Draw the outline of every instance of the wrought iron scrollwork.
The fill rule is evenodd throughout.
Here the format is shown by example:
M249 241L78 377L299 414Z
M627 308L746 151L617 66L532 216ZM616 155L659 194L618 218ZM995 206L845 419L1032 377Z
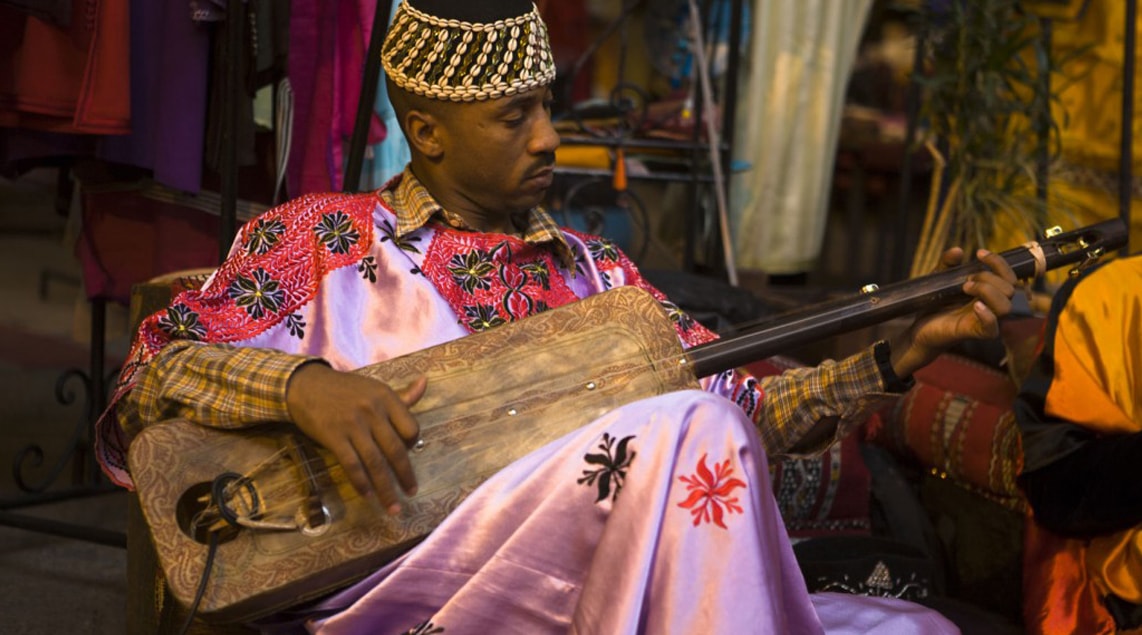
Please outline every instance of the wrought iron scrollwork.
M90 375L82 370L73 368L65 371L57 380L55 387L56 402L65 406L74 404L78 398L74 386L77 382L83 399L80 417L67 444L65 452L59 457L39 480L33 482L26 473L31 468L38 468L43 465L45 456L43 448L37 443L30 444L18 451L14 460L12 475L17 486L22 492L33 493L41 493L56 481L78 452L82 451L88 436L91 406L92 384Z
M60 456L36 479L31 473L44 466L46 453L41 443L31 443L19 450L13 460L12 473L15 484L20 491L31 494L42 493L58 481L69 465L74 465L73 480L76 484L95 485L101 479L91 451L93 422L106 402L106 395L102 394L103 386L112 386L119 369L114 369L102 378L99 387L95 386L89 373L76 367L64 371L55 382L55 402L66 407L80 402L78 418ZM98 389L101 394L95 394Z

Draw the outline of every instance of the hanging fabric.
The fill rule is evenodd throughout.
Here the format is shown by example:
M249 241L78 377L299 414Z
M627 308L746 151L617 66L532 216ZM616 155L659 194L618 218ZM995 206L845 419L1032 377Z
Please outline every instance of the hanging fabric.
M287 180L289 198L308 193L340 190L342 186L344 151L353 130L356 108L359 100L365 55L377 0L294 0L291 10L289 76L294 95L293 135ZM386 132L379 118L374 117L369 134L370 146L385 138Z
M124 134L130 131L129 22L129 0L74 0L71 5L71 17L67 28L4 4L0 4L0 126L85 134Z
M155 181L186 192L197 193L201 186L207 98L207 87L210 35L208 27L194 22L182 2L132 2L130 21L131 42L134 49L145 53L131 56L129 67L132 79L130 93L131 115L131 131L128 135L103 138L98 156L105 160L132 165L152 170Z
M814 268L823 242L836 145L838 139L845 88L872 0L855 0L839 3L826 0L776 0L756 4L753 13L753 48L747 63L750 75L744 87L736 157L752 167L732 180L733 221L738 267L776 274L800 273Z

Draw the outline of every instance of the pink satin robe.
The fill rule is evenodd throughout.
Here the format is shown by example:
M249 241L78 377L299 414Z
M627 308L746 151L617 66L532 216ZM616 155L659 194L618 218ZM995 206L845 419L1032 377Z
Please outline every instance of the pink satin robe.
M765 455L751 417L762 397L754 381L729 372L702 381L705 391L684 391L629 404L513 463L485 483L419 546L368 578L304 610L262 624L267 631L331 633L719 633L955 633L955 627L933 611L899 600L807 592L771 491ZM244 227L231 258L200 293L175 298L176 312L156 315L143 325L133 360L142 361L160 347L172 321L192 310L203 339L321 356L338 369L354 369L468 334L472 325L516 318L621 285L636 284L656 293L612 244L570 232L566 236L576 255L575 275L543 249L510 237L473 234L428 225L404 237L394 236L395 216L375 195L304 197ZM690 346L715 337L678 312L672 312L683 341ZM112 477L128 478L115 467L121 440L105 425L102 457Z

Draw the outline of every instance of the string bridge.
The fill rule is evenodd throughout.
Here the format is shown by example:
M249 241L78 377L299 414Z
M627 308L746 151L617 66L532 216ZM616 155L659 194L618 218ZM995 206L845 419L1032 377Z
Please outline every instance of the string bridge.
M229 472L218 475L212 482L195 485L183 493L178 506L179 524L183 532L204 544L211 534L218 534L220 541L230 540L243 529L264 532L297 532L312 536L326 533L343 508L325 463L308 440L294 434L285 436L283 447L245 473Z

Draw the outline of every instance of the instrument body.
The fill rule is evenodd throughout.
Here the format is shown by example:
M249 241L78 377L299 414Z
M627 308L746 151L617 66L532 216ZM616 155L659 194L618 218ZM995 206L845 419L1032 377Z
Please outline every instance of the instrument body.
M669 318L657 300L640 289L624 287L514 323L360 369L360 373L399 387L422 373L428 377L428 390L414 408L425 447L410 454L420 485L417 495L405 500L400 516L388 516L377 502L362 500L325 450L310 450L318 459L305 467L306 455L275 457L298 440L291 425L274 425L234 431L207 428L184 421L169 421L146 428L131 444L128 458L142 508L171 591L182 602L189 605L199 586L208 544L188 526L197 499L220 474L260 472L266 462L276 463L274 479L290 472L298 496L307 494L306 481L318 481L321 501L330 521L316 531L240 530L221 542L199 611L204 620L247 621L318 596L365 576L423 538L484 480L513 461L625 403L698 385ZM271 487L256 477L250 497L264 506L273 505Z
M281 424L234 431L207 428L184 421L170 421L148 427L132 442L128 459L140 502L171 591L183 604L190 604L200 584L208 546L191 521L202 514L213 483L224 474L261 474L269 465L276 477L253 476L231 498L248 508L269 507L285 488L298 500L299 529L242 529L225 531L198 611L204 620L248 621L326 593L367 575L422 539L488 477L529 452L559 438L620 405L672 391L698 387L697 378L744 364L800 344L963 299L962 284L984 265L977 262L778 317L737 335L683 352L672 323L659 303L644 291L626 286L522 320L356 371L398 387L423 374L429 378L427 394L414 406L425 447L410 454L421 486L396 518L356 493L330 455L304 441L292 426ZM1126 228L1120 221L1109 221L1040 242L1034 249L1020 248L1002 254L1021 278L1062 266L1092 263L1100 254L1125 244Z

